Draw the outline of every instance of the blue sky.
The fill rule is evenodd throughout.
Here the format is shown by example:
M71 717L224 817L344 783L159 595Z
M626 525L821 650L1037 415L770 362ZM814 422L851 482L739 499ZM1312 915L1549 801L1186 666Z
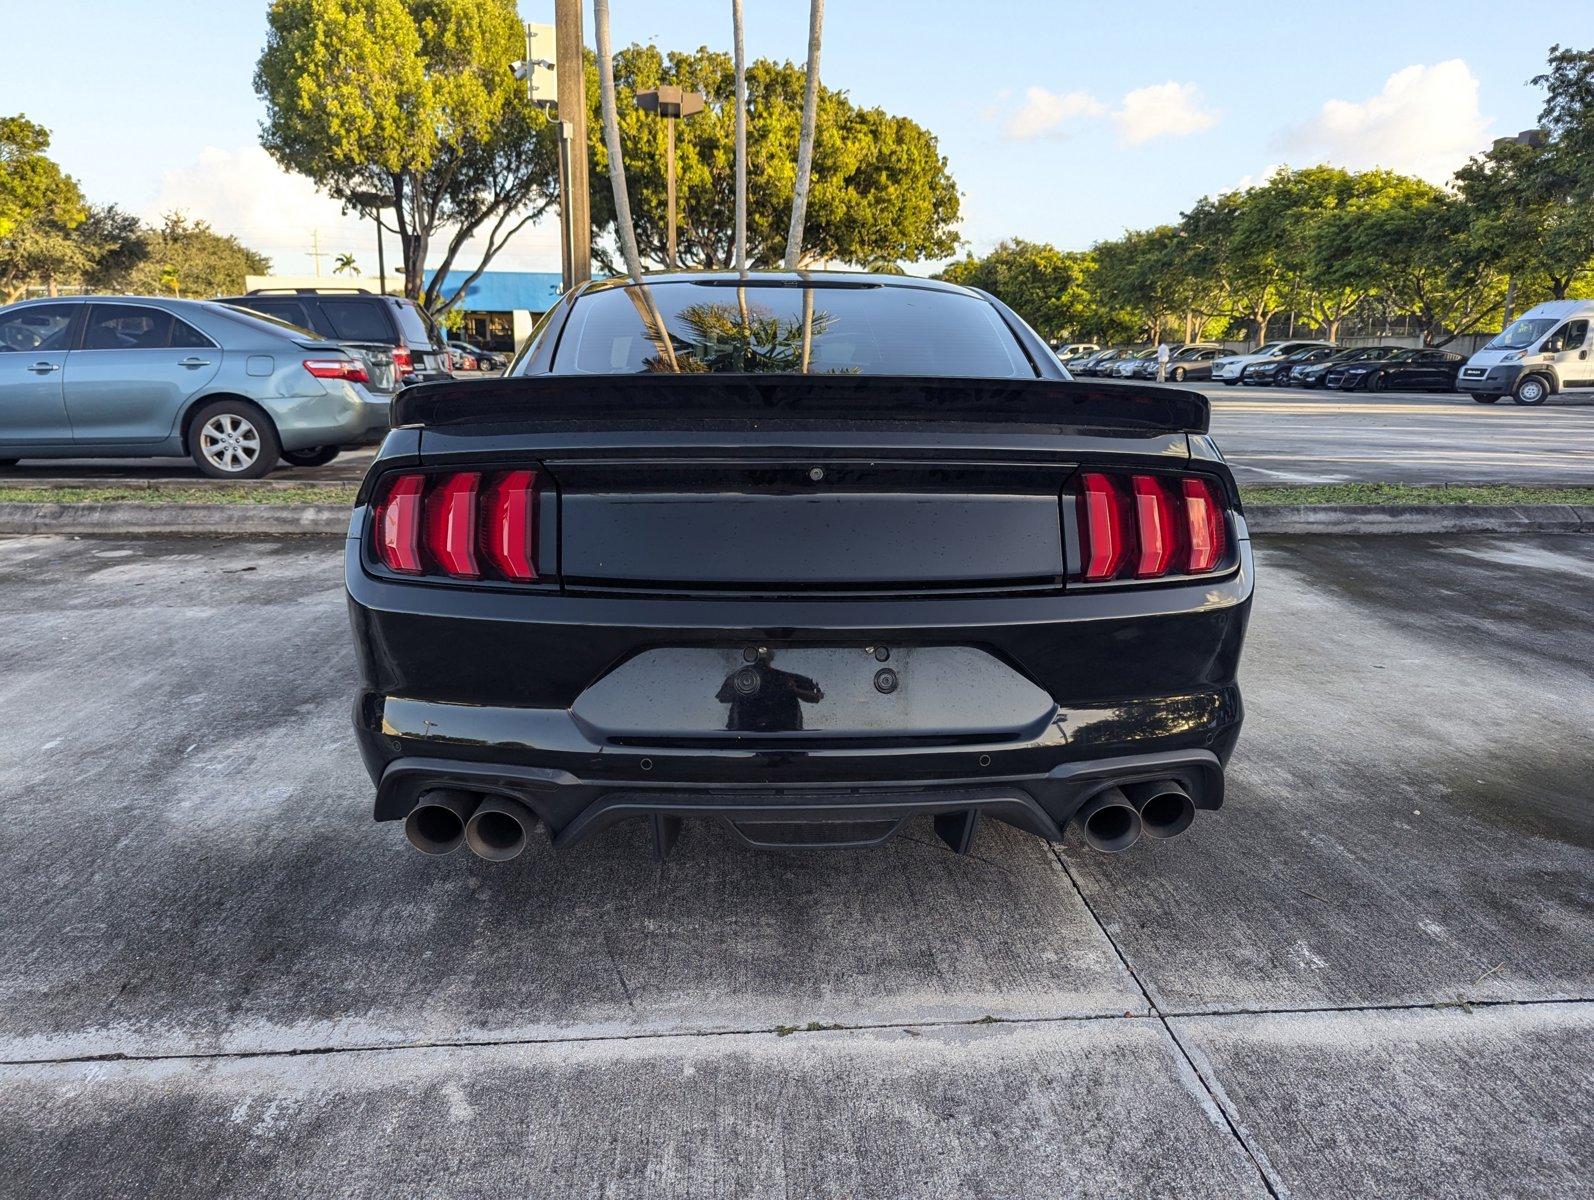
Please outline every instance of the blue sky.
M833 0L827 5L823 79L861 102L913 117L936 132L964 197L963 235L976 251L1013 234L1076 249L1129 228L1169 221L1199 196L1261 178L1272 165L1331 161L1354 167L1383 165L1441 178L1471 150L1535 122L1540 98L1525 82L1540 70L1550 43L1588 44L1594 7L1582 0L1516 13L1492 3L1343 0L1289 11L1242 5L1228 23L1185 4L1104 5ZM260 108L250 82L264 34L264 2L54 0L7 24L6 70L0 77L0 112L23 111L53 131L55 155L96 201L114 201L149 216L179 206L269 252L281 271L309 271L313 230L326 254L353 249L368 272L375 268L370 228L343 216L304 181L284 177L257 149ZM661 48L729 47L729 3L612 1L615 44L654 40ZM746 0L749 55L800 58L805 49L807 4L800 0ZM502 264L525 269L557 269L557 237L543 228L527 232ZM525 19L551 21L552 0L520 0Z

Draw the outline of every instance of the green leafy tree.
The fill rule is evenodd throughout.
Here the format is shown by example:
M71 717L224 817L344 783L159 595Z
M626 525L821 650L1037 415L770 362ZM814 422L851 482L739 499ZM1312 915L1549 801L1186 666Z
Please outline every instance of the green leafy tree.
M270 273L271 260L243 245L235 238L217 233L204 221L192 221L178 213L167 214L160 227L147 231L145 236L146 254L128 273L127 289L133 292L199 298L239 292L244 288L246 275Z
M804 262L835 261L870 267L949 256L957 246L958 192L934 136L909 119L853 104L844 93L821 86L811 188L805 225ZM657 264L664 261L667 232L665 130L659 117L636 107L635 93L669 83L705 93L705 111L677 123L678 259L683 265L710 268L729 266L734 252L734 74L731 56L705 48L663 55L656 47L632 45L615 54L617 107L629 195L640 253ZM795 160L803 102L804 71L793 64L758 60L748 65L748 253L750 265L776 266L783 258L795 178ZM592 178L604 179L609 160L599 123L595 61L589 61L588 90ZM615 208L608 188L594 187L591 207L595 235L612 234ZM600 243L596 255L608 270L615 266Z
M1533 78L1532 83L1546 90L1546 101L1539 119L1551 136L1560 171L1576 180L1577 193L1586 201L1594 197L1594 50L1575 50L1555 45L1550 50L1547 71Z
M1115 313L1128 320L1131 336L1140 336L1154 342L1175 339L1182 325L1184 340L1191 340L1206 324L1201 312L1209 290L1187 236L1176 226L1160 226L1150 230L1130 231L1117 240L1098 244L1093 251L1098 264L1097 295L1105 313Z
M1014 239L1002 242L982 258L969 255L948 265L937 277L948 281L986 291L1002 300L1044 337L1055 339L1097 334L1097 304L1091 287L1097 264L1089 252L1065 252L1047 244Z
M1576 172L1567 167L1567 157L1556 144L1539 147L1505 140L1484 154L1475 157L1456 173L1457 188L1470 209L1472 237L1493 262L1514 276L1530 281L1541 281L1550 299L1564 299L1579 278L1594 270L1594 193L1588 202L1580 198Z
M362 208L369 193L381 194L394 211L407 295L437 313L453 306L514 233L545 211L556 197L557 154L548 117L533 107L507 65L523 53L523 35L514 0L272 0L267 13L268 39L256 69L255 88L267 107L261 142L281 165L305 175L351 207ZM445 296L442 279L474 236L486 241L480 260L465 283ZM440 241L443 259L429 278L424 267Z
M1478 329L1504 298L1504 274L1470 236L1470 215L1464 201L1442 189L1415 181L1402 202L1372 211L1350 229L1343 245L1346 253L1383 264L1380 290L1393 311L1410 316L1427 345L1445 345L1455 337Z
M86 217L72 232L74 239L82 244L90 261L81 281L89 290L101 292L129 291L132 271L148 257L150 232L137 217L114 204L104 205L90 204Z
M89 264L83 246L70 235L88 214L78 184L47 156L51 137L45 128L20 115L0 118L0 302L8 303L19 297L31 283L49 285L82 272Z

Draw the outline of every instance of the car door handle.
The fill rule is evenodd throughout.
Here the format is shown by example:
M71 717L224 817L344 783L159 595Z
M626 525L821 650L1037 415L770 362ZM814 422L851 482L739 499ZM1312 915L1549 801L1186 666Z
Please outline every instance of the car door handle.
M56 371L60 369L60 364L44 361L40 361L33 364L26 369L31 372L39 374L47 374Z
M179 361L178 365L183 367L192 369L210 365L210 360L197 357L190 357Z

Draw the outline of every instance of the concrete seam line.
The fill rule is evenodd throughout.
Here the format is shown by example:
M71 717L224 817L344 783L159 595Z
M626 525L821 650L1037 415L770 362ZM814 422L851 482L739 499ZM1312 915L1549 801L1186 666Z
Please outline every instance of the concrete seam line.
M278 1048L152 1052L107 1051L49 1057L0 1057L0 1069L105 1062L147 1063L389 1053L417 1050L484 1050L521 1046L550 1046L593 1043L770 1036L798 1037L838 1033L864 1033L898 1029L953 1029L965 1026L1024 1026L1148 1020L1163 1022L1192 1019L1244 1019L1283 1016L1317 1016L1470 1010L1594 1005L1592 997L1548 997L1516 1000L1470 1000L1466 1002L1404 1002L1385 1005L1357 1005L1275 1009L1149 1012L1141 1014L1089 1013L1040 1016L930 1019L826 1024L816 1029L754 1026L701 1030L680 1029L562 1037L550 1036L493 1037L383 1042L344 1045L324 1044Z
M249 504L152 504L116 501L87 503L0 502L0 534L96 534L119 535L200 534L234 536L300 534L345 534L353 508L345 506ZM1354 535L1476 533L1594 533L1594 509L1566 505L1480 506L1456 505L1253 505L1245 511L1248 528L1253 535Z
M1276 1200L1289 1194L1264 1152L1254 1147L1226 1091L1217 1080L1204 1056L1200 1063L1186 1047L1120 946L1098 914L1063 855L1059 845L1054 844L1049 848L1091 918L1133 981L1186 1068L1205 1093L1212 1108L1222 1120L1237 1145L1249 1161L1266 1191Z

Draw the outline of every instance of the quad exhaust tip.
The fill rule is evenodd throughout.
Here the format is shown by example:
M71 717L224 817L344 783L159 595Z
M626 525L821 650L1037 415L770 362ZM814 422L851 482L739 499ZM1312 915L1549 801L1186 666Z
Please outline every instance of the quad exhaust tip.
M1193 800L1181 785L1174 781L1165 780L1133 785L1125 789L1126 796L1139 812L1143 834L1152 839L1168 839L1176 836L1188 829L1194 820L1195 810Z
M479 798L471 793L450 789L438 789L424 793L404 822L405 836L414 848L427 855L444 855L452 852L465 842L467 824L477 807Z
M1140 813L1120 788L1111 787L1093 797L1080 808L1074 819L1081 827L1087 844L1103 853L1117 853L1129 849L1138 839L1142 831L1142 819Z
M510 861L524 851L530 834L537 826L539 820L526 806L517 801L499 796L490 796L478 805L465 826L464 839L471 850L484 860L496 862Z

